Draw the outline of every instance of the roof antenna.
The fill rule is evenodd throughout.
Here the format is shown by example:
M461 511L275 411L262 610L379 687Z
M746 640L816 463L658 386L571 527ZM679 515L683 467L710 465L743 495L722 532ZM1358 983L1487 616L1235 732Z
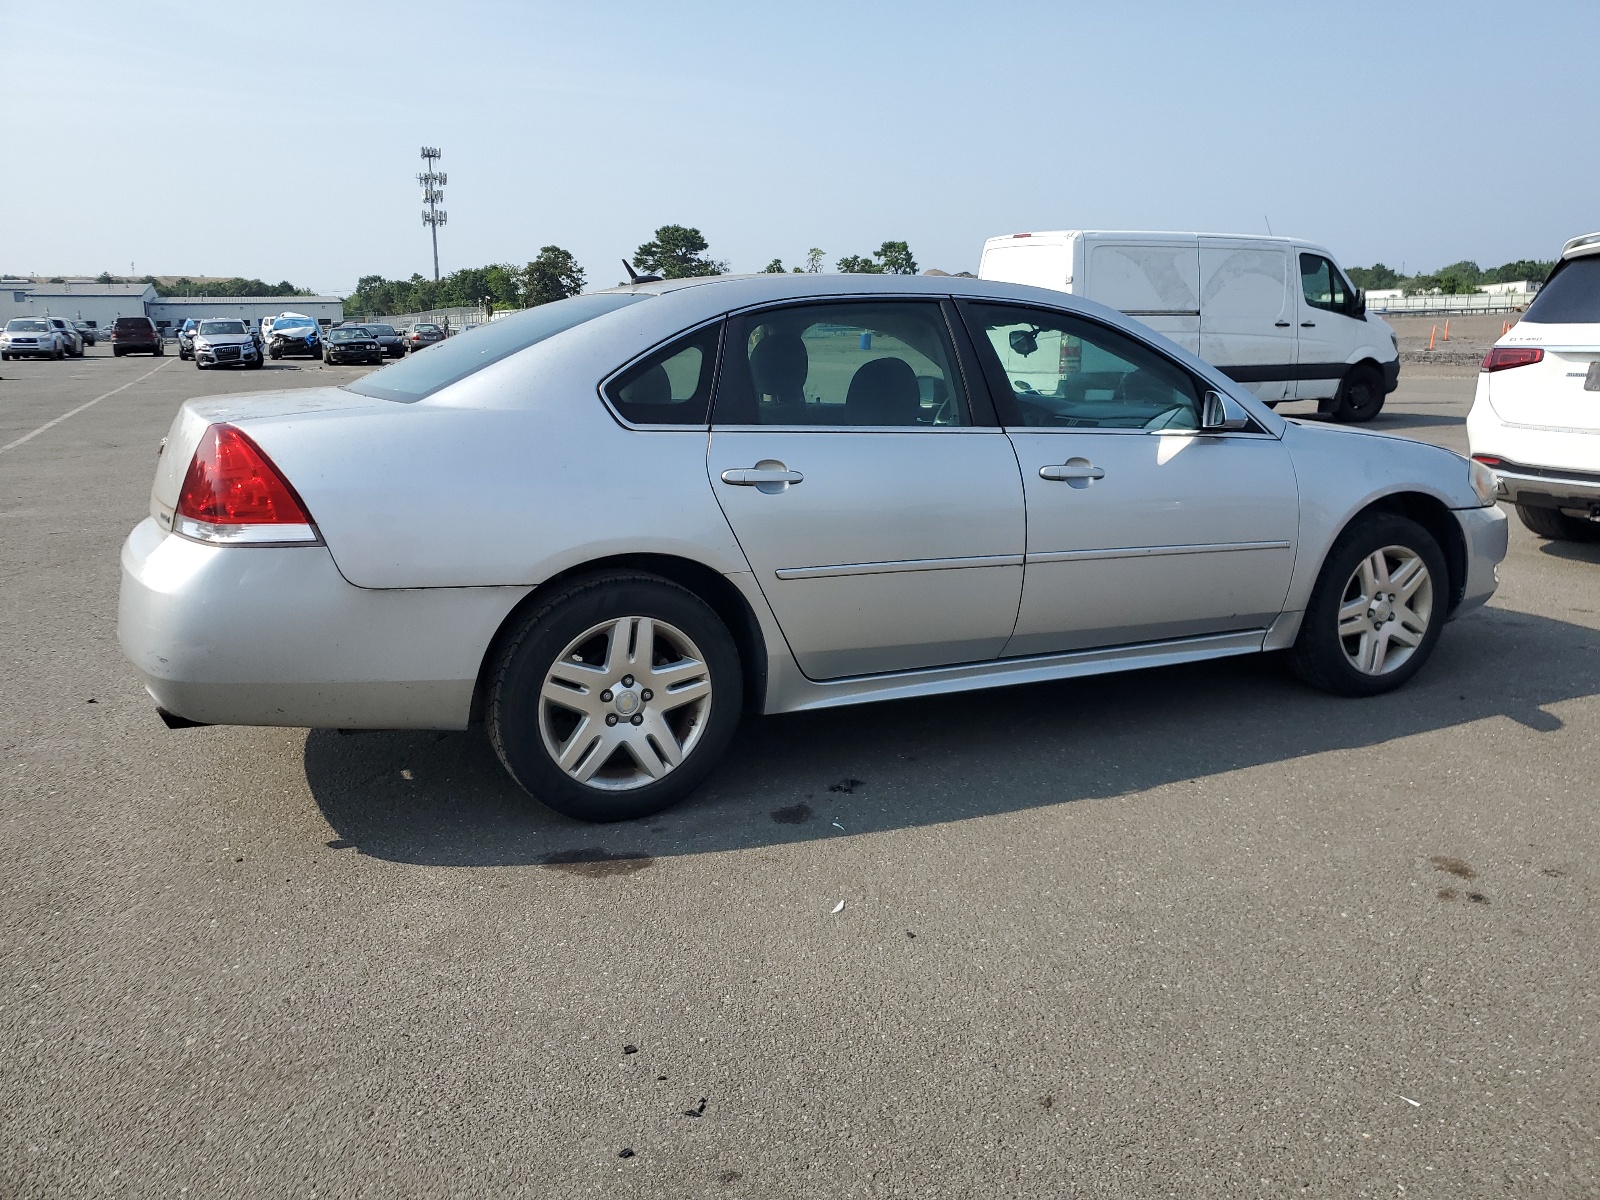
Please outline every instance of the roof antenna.
M1270 221L1268 217L1264 216L1264 222L1265 222L1270 236L1274 236L1271 228Z
M639 275L628 260L623 259L623 264L628 275L631 286L662 281L662 277L658 275Z

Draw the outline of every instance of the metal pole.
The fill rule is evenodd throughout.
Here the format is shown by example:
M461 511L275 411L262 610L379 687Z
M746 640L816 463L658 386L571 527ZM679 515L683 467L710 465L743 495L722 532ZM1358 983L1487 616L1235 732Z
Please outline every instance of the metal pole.
M438 257L437 236L437 229L438 227L436 223L430 223L430 227L432 235L433 263L433 277L435 282L439 281L440 277ZM430 200L430 211L434 205Z

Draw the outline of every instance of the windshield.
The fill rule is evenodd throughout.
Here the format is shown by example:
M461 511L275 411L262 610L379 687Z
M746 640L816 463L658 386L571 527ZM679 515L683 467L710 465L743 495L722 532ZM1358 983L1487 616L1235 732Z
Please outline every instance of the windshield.
M273 327L274 331L284 331L315 328L317 323L309 319L303 318L278 318L274 323Z
M396 331L392 326L386 325L370 325L365 327L373 336L396 336Z
M1575 323L1600 323L1600 256L1587 256L1566 261L1558 265L1529 306L1523 319L1532 323L1566 324Z
M557 334L646 298L633 293L597 293L545 304L446 340L346 386L353 392L406 403L419 400L495 362Z
M7 332L39 333L49 332L51 327L44 320L14 319L9 321L6 327Z
M198 327L198 332L202 335L219 335L230 334L241 335L246 332L244 324L241 320L214 319L201 322Z
M337 341L344 341L369 338L370 336L365 330L358 328L346 328L331 331L329 335L330 340Z

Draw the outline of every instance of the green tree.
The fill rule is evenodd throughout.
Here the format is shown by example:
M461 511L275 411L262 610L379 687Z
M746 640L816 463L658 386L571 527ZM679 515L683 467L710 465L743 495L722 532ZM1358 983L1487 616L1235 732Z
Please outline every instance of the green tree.
M709 276L723 274L727 264L707 258L704 252L710 247L699 229L677 225L666 225L656 229L654 239L640 246L635 252L634 265L668 279Z
M541 248L536 259L528 263L522 273L522 299L525 306L531 307L581 294L585 281L585 273L571 253L556 245L548 245Z
M808 250L803 273L821 273L824 263L824 250L814 247ZM801 269L796 267L797 271Z
M108 272L103 272L97 277L96 282L103 284L113 284L121 281Z
M1555 265L1553 261L1533 260L1515 260L1485 272L1480 282L1489 283L1500 283L1527 280L1544 282Z
M1392 289L1400 286L1402 276L1379 261L1371 267L1351 267L1348 272L1352 282L1363 290Z
M857 273L880 274L885 270L882 265L869 258L856 255L848 255L839 259L836 264L836 269L842 273Z
M888 274L917 275L918 267L905 241L886 241L873 253L873 257L879 261L881 271Z
M780 258L775 258L763 269L762 273L786 273L782 262Z

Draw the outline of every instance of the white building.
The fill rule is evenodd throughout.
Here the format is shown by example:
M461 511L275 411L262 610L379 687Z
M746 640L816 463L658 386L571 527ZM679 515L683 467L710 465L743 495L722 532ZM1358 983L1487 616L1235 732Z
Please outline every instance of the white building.
M341 298L333 296L215 297L184 297L168 296L154 298L147 305L147 314L159 327L178 328L188 318L239 317L256 327L264 317L291 311L314 317L323 325L336 324L343 320L343 303Z
M0 293L0 300L5 301L6 316L26 315L47 316L76 321L80 320L98 328L109 327L118 316L147 316L146 305L157 297L155 287L146 283L123 283L105 284L93 282L53 283L32 282L26 285L17 284Z
M1532 295L1539 290L1540 284L1536 281L1523 280L1517 281L1479 285L1476 290L1491 295Z

